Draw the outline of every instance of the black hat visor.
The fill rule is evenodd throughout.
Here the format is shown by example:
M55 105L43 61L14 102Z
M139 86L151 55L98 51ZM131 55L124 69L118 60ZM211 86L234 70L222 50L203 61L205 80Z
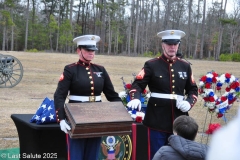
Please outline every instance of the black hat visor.
M165 39L161 41L169 45L175 45L181 42L180 41L179 39Z
M99 49L94 45L79 45L79 47L83 48L83 49L95 51Z

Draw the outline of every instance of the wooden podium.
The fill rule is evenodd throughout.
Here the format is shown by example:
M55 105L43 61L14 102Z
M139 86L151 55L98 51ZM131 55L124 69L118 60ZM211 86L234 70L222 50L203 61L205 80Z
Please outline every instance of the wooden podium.
M68 132L71 138L86 138L106 136L115 135L130 135L132 131L132 125L133 121L130 115L129 115L122 102L91 102L87 103L69 103L65 104L65 111L72 130Z

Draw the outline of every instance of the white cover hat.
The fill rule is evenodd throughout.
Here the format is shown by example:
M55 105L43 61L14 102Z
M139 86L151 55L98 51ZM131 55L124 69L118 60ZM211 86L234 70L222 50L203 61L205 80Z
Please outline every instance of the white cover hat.
M96 43L100 41L100 37L96 35L82 35L84 36L80 36L73 39L73 42L77 44L77 46L81 46L83 48L91 50L99 50L96 47Z
M181 38L185 36L185 32L184 32L180 30L164 30L166 31L162 31L158 33L157 34L158 37L162 38L162 42L167 42L165 43L172 44L179 43L181 39Z

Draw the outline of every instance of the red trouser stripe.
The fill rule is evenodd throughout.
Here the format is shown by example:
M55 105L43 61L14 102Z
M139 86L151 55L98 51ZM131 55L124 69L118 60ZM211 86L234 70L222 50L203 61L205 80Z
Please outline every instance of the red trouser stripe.
M67 133L66 136L67 148L68 152L67 150L67 159L70 160L70 150L69 147L70 149L69 144L70 146L69 141L69 137Z
M132 160L136 160L136 146L137 132L137 125L134 123L132 123L132 146L133 144L132 151L133 149L132 156Z
M147 134L148 138L147 136L148 140L148 160L152 159L151 158L151 153L150 149L151 151L150 144L150 130L151 129L147 128L147 132L149 132Z

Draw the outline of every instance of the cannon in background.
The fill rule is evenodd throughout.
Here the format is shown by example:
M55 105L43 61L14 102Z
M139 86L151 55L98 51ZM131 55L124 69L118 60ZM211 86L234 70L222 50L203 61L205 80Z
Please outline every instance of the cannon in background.
M6 55L0 54L0 88L11 88L17 85L21 80L23 76L23 67L20 61L15 57L10 55Z

